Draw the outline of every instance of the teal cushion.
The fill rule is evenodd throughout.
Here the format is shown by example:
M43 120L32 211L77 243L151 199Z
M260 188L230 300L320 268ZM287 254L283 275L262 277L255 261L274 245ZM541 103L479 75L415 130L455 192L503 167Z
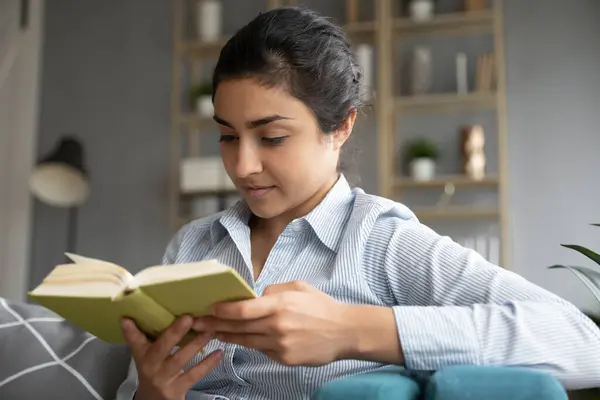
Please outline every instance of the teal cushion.
M317 390L312 399L319 400L387 400L391 399L398 400L415 400L419 398L420 392L419 387L416 381L408 377L402 375L406 372L403 368L395 367L386 367L371 372L347 377L343 379L332 381Z
M567 400L567 395L564 389L556 379L545 373L524 368L508 367L457 366L443 368L436 372L430 379L425 390L425 400L561 400Z

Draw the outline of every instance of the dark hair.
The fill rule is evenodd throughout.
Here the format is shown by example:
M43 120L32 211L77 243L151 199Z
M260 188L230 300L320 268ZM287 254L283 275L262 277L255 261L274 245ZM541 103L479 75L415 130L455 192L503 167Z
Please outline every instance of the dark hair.
M325 17L309 9L301 7L281 7L260 14L236 33L222 49L213 76L213 94L219 83L225 80L240 78L251 78L268 87L281 86L312 110L323 133L331 133L340 128L352 110L361 109L361 92L362 74L354 58L351 44L345 32Z

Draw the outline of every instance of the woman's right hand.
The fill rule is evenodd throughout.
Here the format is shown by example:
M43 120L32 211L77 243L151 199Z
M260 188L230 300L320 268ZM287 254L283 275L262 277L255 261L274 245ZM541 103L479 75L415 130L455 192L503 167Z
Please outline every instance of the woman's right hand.
M222 358L222 353L219 349L207 356L204 360L187 371L183 372L184 366L212 339L213 333L200 333L175 353L171 354L173 349L191 328L193 323L193 318L189 316L183 316L179 318L154 341L152 342L140 331L132 320L124 319L122 326L124 335L127 343L131 349L133 357L137 370L139 383L135 398L137 400L184 400L187 392L190 388L217 366Z

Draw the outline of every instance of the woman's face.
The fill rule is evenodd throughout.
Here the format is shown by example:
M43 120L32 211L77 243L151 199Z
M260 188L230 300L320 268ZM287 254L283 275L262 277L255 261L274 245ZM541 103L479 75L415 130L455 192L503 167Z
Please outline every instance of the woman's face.
M344 128L332 135L324 135L320 130L316 119L311 110L300 101L279 88L265 88L252 79L239 79L220 82L214 97L215 119L220 129L220 149L226 171L247 202L253 213L260 218L272 218L297 209L302 209L303 205L328 190L335 181L340 148L349 135L354 121L353 114Z

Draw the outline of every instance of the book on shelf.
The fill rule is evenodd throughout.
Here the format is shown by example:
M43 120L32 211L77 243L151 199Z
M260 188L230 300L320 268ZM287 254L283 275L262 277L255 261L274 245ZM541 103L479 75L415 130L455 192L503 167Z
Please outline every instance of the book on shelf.
M196 317L208 315L213 304L220 302L242 300L256 297L255 292L235 270L214 260L210 260L193 263L147 267L134 275L121 266L108 262L72 254L66 254L73 262L56 266L44 280L33 290L27 294L39 304L51 310L76 326L109 343L125 343L120 324L123 317L128 317L134 320L139 328L151 339L155 338L171 324L178 316L186 314ZM183 340L182 344L193 337L194 332L189 332Z
M495 90L497 77L496 74L496 67L495 58L493 53L487 53L479 56L477 62L476 85L476 90L484 92L489 92Z

